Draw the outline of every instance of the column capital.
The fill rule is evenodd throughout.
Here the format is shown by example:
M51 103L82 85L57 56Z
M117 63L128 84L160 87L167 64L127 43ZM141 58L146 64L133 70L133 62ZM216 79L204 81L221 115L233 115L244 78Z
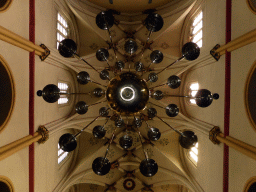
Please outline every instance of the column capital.
M217 140L218 133L219 135L221 132L219 127L215 126L209 131L209 139L215 144L220 144L220 141Z
M40 126L39 127L37 132L42 135L42 138L37 142L40 144L42 144L46 142L49 138L49 131L45 128L46 127L42 125Z

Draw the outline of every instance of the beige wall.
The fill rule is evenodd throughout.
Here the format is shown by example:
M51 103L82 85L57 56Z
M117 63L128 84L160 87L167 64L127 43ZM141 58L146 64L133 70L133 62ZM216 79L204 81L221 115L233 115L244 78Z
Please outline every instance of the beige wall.
M230 124L230 136L234 137L254 146L256 145L255 138L255 131L252 127L246 114L244 103L244 92L246 80L251 67L255 59L255 43L249 45L232 52L231 57L231 91ZM205 109L194 106L187 106L186 109L189 115L204 121L220 127L223 132L224 128L224 104L225 56L224 54L219 61L213 64L191 70L187 75L186 82L194 81L198 81L201 88L206 88L213 92L219 93L221 99L213 101L212 105ZM205 191L222 191L223 144L216 146L211 143L208 138L199 134L199 159L197 168L193 167L189 161L188 164L191 172L195 177L198 182L202 185ZM209 51L216 44L224 44L225 40L225 1L215 1L207 0L205 4L204 13L204 42L202 50ZM236 192L242 191L247 180L256 174L255 169L255 162L248 157L243 155L236 151L230 148L229 163L229 191ZM232 40L254 29L256 20L255 16L249 9L245 1L236 0L232 2Z
M5 129L0 135L0 147L28 135L29 133L28 117L29 103L29 53L21 49L0 40L0 54L6 59L13 74L15 83L16 99L13 113L9 123ZM48 142L44 145L35 144L35 191L52 191L57 184L66 172L70 165L72 158L69 159L70 163L65 164L60 170L57 161L57 144L59 137L66 131L63 131L50 138ZM36 44L44 43L47 47L55 47L56 37L56 16L55 5L53 1L36 1ZM28 147L16 153L0 162L0 175L10 178L14 185L15 191L29 191ZM8 11L0 14L0 25L10 30L27 39L29 38L29 0L14 1ZM57 84L58 80L68 81L74 90L74 81L72 73L66 68L53 65L42 61L36 55L35 68L36 75L35 78L35 91L42 89L46 85L50 83ZM47 103L41 98L35 96L35 132L38 126L69 115L73 108L72 100L69 106L59 108L57 103L51 104Z
M244 101L244 92L247 78L251 68L256 59L256 42L235 51L231 55L231 111L230 132L230 136L234 137L252 145L256 146L255 136L256 136L255 128L252 127L247 116ZM256 175L255 165L255 161L233 150L230 150L230 178L229 191L242 191L246 183L251 177ZM244 1L234 0L232 3L232 39L236 38L254 29L256 25L256 16L250 11L248 7Z

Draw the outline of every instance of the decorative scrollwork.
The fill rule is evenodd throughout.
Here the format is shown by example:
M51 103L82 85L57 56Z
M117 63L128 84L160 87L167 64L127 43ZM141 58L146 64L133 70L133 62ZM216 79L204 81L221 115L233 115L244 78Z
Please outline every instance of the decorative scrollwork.
M216 126L212 128L209 133L209 139L215 144L219 144L221 143L217 140L217 136L220 132L221 134L220 128Z
M45 128L46 127L42 125L40 126L39 127L37 132L42 135L42 138L37 142L41 144L42 144L46 142L49 138L49 131Z

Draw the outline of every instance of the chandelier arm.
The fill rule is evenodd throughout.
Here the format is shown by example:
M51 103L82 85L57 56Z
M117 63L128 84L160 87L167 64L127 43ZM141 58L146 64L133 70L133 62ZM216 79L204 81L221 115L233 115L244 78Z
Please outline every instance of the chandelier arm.
M81 133L89 126L99 118L101 116L98 116L93 120L79 132L75 135L74 134L75 139L76 137L80 136Z
M91 92L87 93L59 93L59 95L91 95Z
M151 36L152 32L152 30L150 30L148 37L146 41L145 46L147 44ZM152 27L151 26L151 28L152 28Z
M112 144L115 134L115 130L116 132L117 127L115 127L114 131L113 131L111 139L108 146L105 154L104 158L105 160L108 153L111 143Z
M150 127L147 121L144 122L146 123L148 128L150 128Z
M89 105L88 107L89 107L99 104L106 102L108 100L105 100L103 101ZM110 108L106 109L109 110L109 109Z
M192 98L196 99L197 98L201 98L199 97L188 96L174 95L164 95L164 97L179 97L188 98Z
M106 61L110 69L110 65L107 59L106 60Z
M152 104L161 108L166 109L165 107L155 104L151 102L147 102L151 104Z
M139 61L140 62L144 55L145 49L146 51L146 46L149 40L152 33L152 31L150 31L145 44L143 47L143 48L141 52L141 57Z
M115 115L113 115L108 118L107 119L103 126L104 128L107 123L108 123L109 119L110 119Z
M152 89L166 85L168 84L166 83L153 87L152 87L148 89Z
M84 62L88 65L94 70L98 73L100 74L100 72L95 69L97 68L95 68L85 60L79 56L79 55L75 53L74 56L75 57L78 59L82 60Z
M116 61L117 59L118 61L117 56L114 46L111 34L109 29L108 22L106 22L106 18L104 16L104 20L107 26L107 30L110 38L111 44L113 48L114 53L116 58ZM112 4L113 4L113 3L112 2Z
M161 72L155 73L158 75L159 74L171 66L180 61L184 59L185 58L184 54L183 56L172 63L160 71Z
M99 83L92 80L89 81L96 84L97 84L106 88L108 87L105 85L103 85Z
M161 118L156 115L157 118L159 119L169 127L177 133L181 135L182 137L186 137L183 133L175 129Z
M138 127L136 130L139 136L142 146L144 154L146 159L150 159L148 157L148 155L144 147L142 140L142 136L139 130L138 131Z
M148 67L148 68L154 63L151 62Z

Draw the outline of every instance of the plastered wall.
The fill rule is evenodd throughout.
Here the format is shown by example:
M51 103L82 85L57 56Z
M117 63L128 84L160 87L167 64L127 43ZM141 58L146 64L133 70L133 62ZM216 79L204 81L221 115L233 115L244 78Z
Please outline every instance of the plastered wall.
M28 116L29 106L29 53L21 49L0 40L0 53L7 62L12 72L15 84L16 99L13 113L9 122L5 129L0 135L0 147L26 136L29 134ZM39 192L52 191L57 184L69 168L72 158L70 158L68 163L59 170L57 163L57 143L61 133L58 133L49 139L46 145L40 145L36 143L35 148L35 191ZM9 178L13 182L15 191L20 192L29 191L29 163L28 148L25 148L0 162L0 174ZM54 1L36 1L36 44L44 43L47 47L55 47L56 41L56 11ZM14 1L9 9L5 12L0 14L0 25L27 39L29 38L29 0ZM42 62L36 55L35 60L35 91L42 89L46 85L52 83L57 84L58 80L66 81L70 83L71 87L75 87L72 73L68 68L56 66L50 63ZM69 115L73 108L72 100L70 105L60 108L57 103L51 104L46 103L42 98L37 97L35 92L35 132L39 126Z
M241 140L256 147L255 138L255 131L252 127L247 116L244 101L244 91L247 78L249 72L255 59L255 42L231 53L231 90L230 125L230 136ZM186 110L190 116L220 127L223 133L224 123L224 111L225 63L225 55L223 55L219 61L203 67L193 69L187 73L186 82L198 81L200 85L200 89L203 88L209 89L213 93L217 92L220 96L220 100L213 101L212 105L207 108L201 108L191 105L187 105ZM223 143L218 146L211 143L207 137L199 135L199 157L197 169L188 161L187 162L190 170L205 191L222 191L223 157ZM204 15L203 42L204 40L202 51L210 51L217 43L223 45L225 42L225 24L226 20L225 11L225 1L215 1L207 0L203 7ZM247 180L256 174L255 165L255 161L244 155L230 148L229 159L229 191L236 192L242 191ZM249 9L245 1L235 0L232 3L232 40L254 29L255 25L256 17Z

